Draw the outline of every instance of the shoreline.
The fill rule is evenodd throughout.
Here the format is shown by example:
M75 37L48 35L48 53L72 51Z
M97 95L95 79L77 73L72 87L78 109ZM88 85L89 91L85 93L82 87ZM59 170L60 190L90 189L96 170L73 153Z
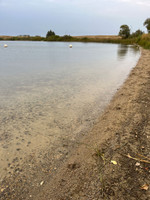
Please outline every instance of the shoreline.
M93 35L77 36L73 36L67 35L61 36L55 35L57 36L47 37L47 38L39 36L28 36L30 35L20 36L0 36L0 40L3 41L4 39L8 40L17 41L39 41L54 42L52 41L59 42L82 42L87 43L87 42L106 43L118 44L131 45L139 46L143 47L145 49L150 49L150 34L142 34L142 35L134 37L129 37L125 39L120 37L121 36L113 35Z
M126 81L114 96L111 102L93 129L83 141L79 148L75 150L74 154L59 173L53 182L44 187L44 193L42 190L40 193L35 199L45 198L48 194L51 199L107 199L140 199L148 199L150 195L149 187L150 183L149 163L143 162L140 160L145 160L149 161L150 157L149 153L150 147L150 122L149 118L150 108L150 101L149 90L150 82L149 78L150 74L150 50L142 50L141 57L135 68L133 68ZM111 161L116 161L116 163L112 165ZM144 186L148 186L145 189ZM48 190L50 186L52 187Z
M63 199L102 199L106 198L117 199L131 199L131 195L135 199L144 199L148 198L149 193L140 189L148 180L149 174L145 174L143 182L132 180L130 175L135 174L135 160L130 159L123 155L134 154L131 156L135 156L137 147L138 145L138 152L146 157L148 154L149 145L147 136L149 131L148 119L149 103L147 99L149 99L148 92L149 77L150 51L142 49L142 54L137 65L133 68L125 82L114 96L97 123L89 133L88 135L81 140L80 144L77 145L68 159L62 165L55 175L51 179L49 176L51 172L47 170L47 166L44 166L40 169L42 173L38 175L37 179L41 180L38 186L34 187L37 183L32 180L35 174L37 169L33 167L31 174L26 168L27 177L22 178L19 175L3 182L0 195L1 199L48 199L56 200ZM139 133L138 127L142 132L143 128L147 131L145 136L143 136L143 142L140 146L141 140L139 140L141 132ZM32 181L33 187L30 188L26 179L28 177ZM127 168L130 172L130 166L132 170L129 177L127 179L123 178L127 176ZM115 166L110 163L111 160L116 160L118 164ZM132 139L132 143L127 147L128 143L130 144L130 138ZM145 99L143 100L143 95L142 94L143 90ZM122 171L123 164L126 168ZM133 132L137 132L138 133L133 136ZM126 179L126 184L124 186L123 183ZM31 159L33 163L37 161ZM130 189L128 182L131 183ZM135 142L137 146L133 146ZM128 189L128 193L124 192ZM120 193L118 188L121 188ZM144 103L144 109L142 107ZM143 118L146 122L144 123ZM119 151L122 155L120 156ZM138 167L136 173L139 169Z
M81 137L88 133L93 126L100 115L112 97L128 75L130 71L136 64L139 57L139 50L137 50L133 47L126 47L118 45L110 45L109 50L118 64L109 62L107 71L107 66L104 71L96 67L94 71L94 64L91 70L91 63L86 70L82 69L74 73L73 74L69 68L61 79L54 73L53 75L48 73L39 76L35 74L31 77L27 78L22 76L9 78L5 80L1 79L1 109L0 111L1 115L0 120L1 124L0 133L1 131L0 140L1 145L0 152L1 161L0 170L0 181L2 181L4 177L9 176L17 172L18 174L24 167L24 160L28 159L29 155L33 155L40 164L41 160L45 161L42 156L43 156L52 149L52 153L48 153L51 155L47 160L53 160L49 167L53 174L54 168L59 168L55 164L55 159L59 164L59 159L64 161L66 157L68 158L73 146L76 142L81 140ZM98 48L93 55L99 59L98 66L103 66L103 61L101 65L100 63L103 59L97 54L99 47L101 48L101 44L98 44ZM3 56L12 51L11 45L10 44L10 49L7 49ZM6 90L3 90L3 85L7 82ZM101 79L101 73L104 73L103 77ZM15 45L15 41L12 45L13 48ZM103 46L108 48L107 45L102 45ZM126 51L122 53L123 48ZM23 45L22 43L17 48ZM114 51L110 50L111 47ZM97 73L94 72L98 69ZM127 57L125 55L129 53ZM111 70L111 73L107 72ZM60 85L58 88L58 82Z

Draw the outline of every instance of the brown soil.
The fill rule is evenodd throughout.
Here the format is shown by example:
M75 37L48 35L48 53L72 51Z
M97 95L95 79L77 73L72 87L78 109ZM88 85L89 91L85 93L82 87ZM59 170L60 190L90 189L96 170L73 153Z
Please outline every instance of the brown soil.
M52 169L50 167L52 162L51 157L51 152L42 152L45 156L41 162L37 161L33 154L29 156L25 163L23 163L22 168L16 168L15 173L3 181L0 190L0 200L19 200L23 199L46 200L99 200L103 199L118 200L146 200L150 199L150 115L149 117L150 109L150 50L142 50L142 55L136 67L131 72L127 80L115 95L110 104L100 118L98 122L88 134L84 137L75 145L70 148L70 153L68 158L64 158L60 160L56 168ZM64 143L64 147L69 144Z

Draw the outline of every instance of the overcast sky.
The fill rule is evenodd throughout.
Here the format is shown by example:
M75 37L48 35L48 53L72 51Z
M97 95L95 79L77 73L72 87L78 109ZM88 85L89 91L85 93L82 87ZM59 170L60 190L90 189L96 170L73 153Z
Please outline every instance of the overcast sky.
M63 35L67 34L74 35L109 35L118 34L120 25L125 24L129 25L132 31L139 29L146 30L143 26L145 19L150 17L150 0L0 0L0 35L38 35L45 36L48 30L52 29L56 34Z

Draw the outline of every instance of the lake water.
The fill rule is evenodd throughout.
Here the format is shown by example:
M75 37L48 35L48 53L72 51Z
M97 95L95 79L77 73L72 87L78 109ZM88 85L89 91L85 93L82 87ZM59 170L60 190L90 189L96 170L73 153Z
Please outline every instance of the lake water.
M51 148L55 149L55 153L54 157L58 159L62 156L65 151L61 145L65 142L72 144L76 138L86 134L88 130L92 127L98 117L110 100L116 91L127 77L130 71L136 64L140 55L139 49L128 46L113 44L87 43L73 43L73 48L69 48L69 43L65 42L27 42L1 41L0 44L0 133L0 176L1 178L8 173L12 173L12 171L18 163L31 153L37 153L37 155L45 148ZM5 43L9 44L7 48L2 47Z

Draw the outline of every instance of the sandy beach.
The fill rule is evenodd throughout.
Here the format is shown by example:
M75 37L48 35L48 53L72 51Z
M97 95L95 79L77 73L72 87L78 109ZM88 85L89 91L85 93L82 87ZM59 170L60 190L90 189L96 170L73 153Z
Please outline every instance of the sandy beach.
M47 150L41 148L37 154L32 153L20 162L19 166L15 165L15 159L10 167L10 175L3 179L0 188L0 200L19 200L23 199L44 200L95 200L107 199L118 200L124 200L128 199L135 200L148 200L150 197L150 125L149 115L150 111L150 51L141 49L141 57L138 63L122 86L117 92L92 129L80 139L72 140L62 139L62 151L65 156L61 156L60 148L58 154L54 155L59 157L54 159L53 150ZM25 149L30 145L28 133L25 126L25 135L27 143ZM44 145L47 145L45 138L38 138L39 142L42 139ZM10 138L7 135L6 138L0 140ZM37 126L37 134L38 132L38 124ZM18 148L18 156L20 149Z

